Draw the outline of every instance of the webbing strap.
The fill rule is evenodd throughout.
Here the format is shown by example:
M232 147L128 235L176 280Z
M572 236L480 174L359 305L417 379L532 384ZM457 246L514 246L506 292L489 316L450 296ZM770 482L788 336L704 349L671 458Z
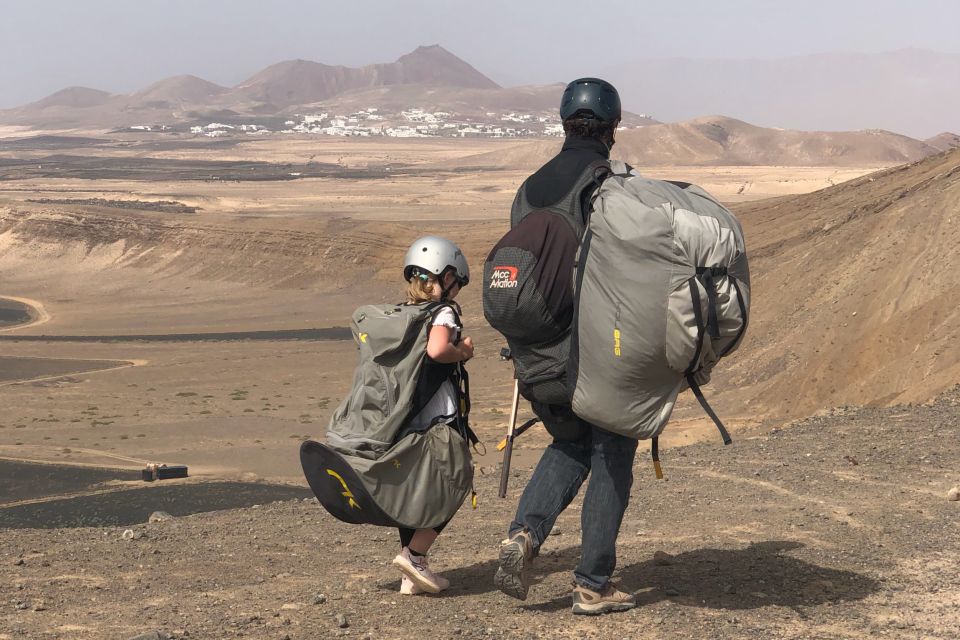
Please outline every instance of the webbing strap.
M689 288L691 293L692 302L694 316L697 329L697 341L695 351L690 363L684 374L688 376L694 372L699 362L705 334L701 308L699 290L697 286L695 277L691 277L688 281Z
M721 435L725 445L731 444L732 440L727 430L719 418L707 402L699 386L695 380L693 374L687 374L686 379L689 386L695 395L701 406L717 427Z
M654 467L655 473L657 479L663 479L664 475L663 474L659 456L658 436L654 436L651 441L651 455Z
M717 294L714 279L717 276L723 276L727 274L727 269L724 267L697 267L696 271L698 276L700 276L707 293L708 301L708 315L707 326L710 332L711 337L716 338L720 337L718 316L717 311Z
M718 355L723 358L734 349L739 343L745 333L747 325L747 312L742 293L736 278L732 276L728 276L735 290L741 317L741 326L733 341Z

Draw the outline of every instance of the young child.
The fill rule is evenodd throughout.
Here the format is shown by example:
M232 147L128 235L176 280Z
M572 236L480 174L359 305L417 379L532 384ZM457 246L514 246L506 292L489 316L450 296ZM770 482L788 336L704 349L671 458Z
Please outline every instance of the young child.
M407 281L406 295L408 304L421 304L427 302L452 302L469 280L468 266L461 250L449 240L436 237L423 237L414 242L406 254L403 278ZM448 522L431 529L400 529L401 551L392 562L403 574L400 590L402 594L437 593L449 587L449 581L431 571L427 559L428 550ZM445 306L436 313L428 338L426 366L457 364L469 360L475 351L471 337L461 337L462 329L458 321L459 307L453 304L457 310ZM422 430L438 422L450 422L456 419L458 398L457 391L452 380L447 379L412 419L409 426L416 430Z

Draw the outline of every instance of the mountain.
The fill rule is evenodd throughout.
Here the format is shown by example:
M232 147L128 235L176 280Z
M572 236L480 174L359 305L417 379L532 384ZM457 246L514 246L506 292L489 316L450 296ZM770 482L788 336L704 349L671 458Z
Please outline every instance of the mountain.
M759 416L774 410L782 414L807 415L823 407L845 404L880 405L924 401L960 382L960 308L955 302L959 290L955 274L960 267L960 226L954 218L960 216L960 148L804 195L742 204L735 209L743 225L751 263L753 302L751 326L742 349L715 376L722 405L741 414L745 408Z
M95 89L84 87L69 87L56 92L40 100L23 107L25 109L40 111L51 108L88 108L106 104L112 97L110 93Z
M638 167L671 165L734 166L887 166L916 160L938 153L939 148L918 140L885 131L826 132L807 132L758 127L738 120L721 116L710 116L677 123L661 123L619 131L612 156ZM521 143L504 149L459 159L457 163L464 166L489 166L534 169L556 154L559 144L552 141L540 140Z
M801 131L758 127L739 120L720 116L709 116L678 123L665 124L620 132L616 149L618 156L637 166L661 164L704 165L831 166L888 166L921 159L940 151L927 143L886 131L875 130L843 132Z
M152 103L183 103L200 104L212 97L219 95L229 90L216 84L192 75L182 75L165 79L155 83L144 89L133 94L130 98L132 103L144 105Z
M768 60L746 59L649 59L621 62L599 72L616 85L627 103L643 105L645 112L655 114L659 120L685 120L707 113L724 113L759 125L788 127L793 129L839 131L872 128L894 131L921 138L960 128L960 55L916 49L907 49L886 53L828 53Z
M948 132L944 132L925 140L924 142L929 145L942 151L960 147L960 135Z
M396 89L395 96L408 100L401 108L419 106L425 96L435 94L455 103L475 107L486 104L508 105L515 110L532 100L541 107L554 109L558 98L538 89L503 89L470 65L439 45L422 46L391 63L373 64L358 68L335 66L304 60L285 61L267 67L236 87L226 88L192 75L185 75L164 79L130 95L112 95L107 92L80 87L65 89L32 104L0 112L0 122L41 127L78 127L109 128L152 123L174 124L227 114L260 116L288 114L303 106L317 104L347 93L374 92L364 99L363 107L377 106L368 99L375 98L378 89ZM466 92L469 98L457 97L459 91ZM434 99L440 110L446 107Z
M359 68L333 66L302 60L285 61L268 67L233 89L233 95L246 100L274 105L279 108L321 101L346 91L393 85L431 85L477 89L497 89L498 85L468 64L439 45L423 46L391 63L370 65Z

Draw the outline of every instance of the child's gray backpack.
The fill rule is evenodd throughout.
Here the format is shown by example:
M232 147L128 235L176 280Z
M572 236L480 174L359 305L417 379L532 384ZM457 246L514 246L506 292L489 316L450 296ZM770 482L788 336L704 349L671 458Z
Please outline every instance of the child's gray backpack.
M452 303L429 303L417 305L366 305L353 312L352 332L360 352L350 393L341 403L330 420L326 444L306 440L301 447L301 460L307 480L322 505L334 516L346 522L410 528L430 528L445 522L453 516L472 488L473 470L469 444L477 439L466 422L469 411L469 388L466 372L460 364L439 364L426 356L427 339L435 316L444 307L456 308ZM458 410L454 416L438 416L425 430L411 430L410 420L419 413L445 380L452 380L458 392Z
M570 368L573 410L579 417L603 429L638 439L656 438L665 427L680 391L689 385L729 442L729 436L700 393L698 382L705 382L716 362L739 347L747 327L750 304L750 280L742 227L731 213L698 186L648 179L636 174L618 174L606 178L596 195L580 251Z

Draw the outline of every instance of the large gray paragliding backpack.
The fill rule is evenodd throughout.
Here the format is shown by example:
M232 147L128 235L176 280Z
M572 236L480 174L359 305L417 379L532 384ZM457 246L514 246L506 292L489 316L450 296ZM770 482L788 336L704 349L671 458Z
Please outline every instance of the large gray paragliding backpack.
M591 193L599 187L604 176L610 173L610 163L599 159L587 167L563 198L552 206L541 208L530 206L526 196L526 181L519 189L511 211L511 228L492 249L485 262L483 281L483 305L485 318L508 342L520 391L525 398L533 402L562 405L570 403L570 389L567 378L571 326L574 313L574 275L576 255L586 226L586 216L582 208L585 191Z
M442 308L452 308L459 323L456 305L441 302L416 305L366 305L353 312L352 329L359 352L359 363L355 371L351 390L332 416L325 444L307 440L301 447L301 460L306 479L323 507L344 522L419 529L435 527L451 519L472 489L473 469L469 446L478 440L468 425L469 403L469 382L463 365L434 363L425 353L432 321ZM426 428L412 429L410 420L417 415L447 379L452 381L458 394L456 415L436 417Z
M750 304L750 279L744 239L740 224L730 212L699 187L685 183L666 182L623 173L607 177L596 194L578 259L574 326L572 332L570 370L572 408L579 417L603 429L637 439L652 438L655 467L660 477L656 443L672 412L677 395L689 386L729 443L729 435L700 392L699 384L709 379L710 371L719 359L730 354L740 345L747 327Z

